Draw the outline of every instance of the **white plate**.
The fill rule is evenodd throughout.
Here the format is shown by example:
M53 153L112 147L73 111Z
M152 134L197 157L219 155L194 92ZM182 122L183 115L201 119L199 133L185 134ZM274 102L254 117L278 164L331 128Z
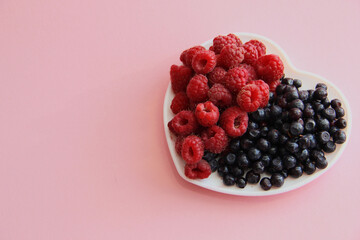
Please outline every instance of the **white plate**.
M328 167L322 170L317 170L314 174L310 175L303 174L303 176L297 179L289 177L286 179L284 185L279 188L274 187L267 191L262 190L259 184L248 184L243 190L234 186L229 187L224 185L219 175L215 172L211 174L209 178L201 180L196 180L188 179L184 174L184 169L185 163L181 157L176 153L174 144L175 142L175 138L170 132L166 124L175 116L170 109L171 102L174 96L170 84L169 84L164 101L164 127L168 145L173 161L180 176L189 182L204 188L223 193L235 195L248 196L259 196L272 195L287 192L298 188L312 181L330 169L336 162L344 150L349 140L352 123L351 112L347 99L335 85L328 80L315 74L300 70L293 65L285 52L276 43L265 37L256 34L246 33L234 33L244 42L254 39L262 41L266 46L267 50L267 54L278 54L284 63L286 77L297 78L301 80L303 84L301 89L314 89L315 85L320 82L325 83L328 87L328 95L329 99L337 98L341 100L342 106L345 110L345 118L347 122L347 127L345 130L347 136L347 140L343 145L338 144L335 152L326 155L328 162ZM209 40L202 44L206 49L212 45L212 40Z

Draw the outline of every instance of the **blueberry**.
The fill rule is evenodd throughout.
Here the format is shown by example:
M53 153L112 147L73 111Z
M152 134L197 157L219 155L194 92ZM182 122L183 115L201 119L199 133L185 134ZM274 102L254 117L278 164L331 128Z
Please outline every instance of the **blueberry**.
M249 130L247 133L247 137L251 140L257 140L260 136L260 130L256 129L252 129L253 130Z
M236 155L232 153L228 153L225 158L225 164L229 165L233 165L235 163L236 159Z
M314 98L318 100L322 100L326 99L327 95L327 90L325 88L319 87L317 89L316 87L314 94Z
M280 119L277 119L274 123L274 125L275 129L280 130L281 130L283 123L284 122Z
M230 147L229 147L231 152L236 153L241 149L240 144L240 138L237 138L233 139L230 143Z
M309 149L313 149L317 146L317 142L315 136L312 134L306 134L305 137L309 139L310 143L310 145Z
M209 162L209 161L214 160L217 156L217 154L207 151L205 151L203 157L203 159Z
M278 118L280 117L282 112L282 108L280 106L276 105L272 105L270 109L270 113L273 118Z
M332 126L329 131L330 135L333 137L335 133L340 129L335 126Z
M248 183L253 184L258 183L260 179L260 174L257 174L253 171L251 170L247 172L246 175L246 179Z
M277 154L277 147L276 146L272 146L269 150L268 153L271 155L273 155Z
M257 145L256 145L259 150L263 152L267 152L271 146L270 145L269 141L265 140L267 139L261 138L257 141Z
M320 102L323 104L324 108L328 108L331 104L328 98L326 98Z
M271 105L273 103L275 98L275 94L273 92L269 92L269 101L268 101Z
M214 159L209 161L208 162L211 168L211 171L214 172L218 169L218 161Z
M248 130L254 129L258 129L259 127L259 126L256 122L250 121L248 123Z
M301 162L302 162L306 161L309 157L310 154L308 149L304 149L302 150L296 154L297 159Z
M264 109L260 108L258 109L254 112L253 111L250 115L253 120L257 122L260 122L264 120L265 118L265 113Z
M238 156L237 160L237 164L240 168L245 169L249 166L250 162L249 164L249 160L246 155L247 154L242 154Z
M320 158L316 159L315 164L317 168L322 169L326 168L328 164L328 163L325 157L318 157Z
M292 90L294 91L287 91L284 95L284 96L289 103L291 101L299 98L299 95L297 90Z
M245 178L241 177L242 178L238 178L236 181L236 186L240 188L244 188L245 187L247 183Z
M313 119L307 119L306 121L305 119L304 128L306 132L311 133L315 131L316 123Z
M270 167L276 171L280 171L284 168L283 167L282 161L280 157L277 157L273 159L272 160L270 163Z
M331 101L331 106L335 109L341 107L341 101L338 99L334 99L332 100Z
M269 128L266 126L265 126L261 128L260 131L260 136L262 137L266 137L269 131Z
M346 135L344 131L340 130L339 130L333 135L333 139L335 143L342 144L346 141Z
M235 184L235 177L229 174L228 174L224 176L223 179L223 183L228 186L231 186Z
M291 78L285 78L282 80L282 84L289 85L293 85L293 79Z
M227 166L222 166L218 168L218 174L222 177L223 177L229 173L229 170Z
M293 85L297 88L300 88L302 85L302 81L298 79L294 79L293 81Z
M320 113L325 109L324 105L318 102L314 102L312 105L313 109L314 109L315 113Z
M314 94L315 90L310 89L309 91L308 89L308 93L309 95L308 100L310 101L314 100Z
M330 139L330 137L331 137L329 132L325 131L320 131L322 132L318 132L317 135L317 139L319 143L323 144L327 143Z
M339 129L343 129L346 128L347 124L346 120L342 118L340 118L335 122L335 126L339 128Z
M288 170L283 169L283 170L279 172L284 176L282 177L286 178L288 177Z
M319 118L316 122L316 123L318 130L320 130L329 131L330 129L330 123L328 119L324 118Z
M271 182L273 186L277 187L281 187L284 183L284 176L280 173L276 173L272 174L271 178Z
M298 178L302 176L303 172L303 170L301 166L299 165L298 165L294 167L289 170L289 172L290 176L294 178Z
M278 96L283 94L286 87L287 86L283 84L279 84L276 88L276 90L275 91Z
M263 164L265 168L266 167L270 165L271 159L272 159L270 155L266 154L264 154L260 159L260 160Z
M288 133L290 129L290 123L284 123L281 129L282 134L288 134Z
M336 117L336 118L340 118L344 116L345 116L345 110L341 107L337 107L336 109L335 107Z
M265 116L264 115L264 120L265 122L270 120L271 118L271 112L270 108L266 107L268 108L264 108Z
M306 164L305 162L304 168L304 172L309 175L313 174L316 170L316 166L313 162L309 161Z
M335 151L336 149L336 144L332 141L328 141L327 143L323 145L322 149L327 153L331 153Z
M303 137L300 137L298 142L299 146L301 149L305 149L310 148L310 145L311 143L309 138L305 136L301 136Z
M278 155L276 156L284 156L289 154L288 150L284 147L280 147L278 150Z
M267 177L265 177L261 179L260 184L261 188L266 191L271 189L272 185L270 179Z
M283 166L286 168L284 169L289 169L295 167L297 162L295 157L291 155L286 155L288 156L284 156L283 161Z
M289 130L292 136L298 136L302 134L304 130L304 129L303 125L298 122L293 122L292 124L291 122L290 128Z
M235 178L239 178L243 176L244 172L240 167L235 166L233 167L232 167L230 171L233 175Z
M257 148L251 147L253 148L250 148L247 154L247 155L249 159L249 160L254 161L260 159L261 155L261 151Z
M254 142L249 139L244 137L243 139L242 137L240 143L241 149L246 150L250 149L254 144Z
M309 92L305 90L300 90L298 94L299 94L299 99L304 102L307 102L309 98Z
M274 129L273 129L269 131L267 137L267 138L272 144L276 144L279 140L280 134L278 130Z
M295 120L299 119L300 118L301 118L303 113L302 112L299 108L291 108L289 111L289 115L290 119Z
M282 108L285 108L286 107L288 102L287 101L285 97L283 95L281 98L280 96L277 100L277 105Z
M327 88L326 84L322 83L318 83L315 88L315 89L318 88L325 88L323 89L327 90Z
M324 109L322 112L322 116L330 121L333 121L336 117L336 113L334 109L332 108L326 108L328 109Z
M279 143L280 145L284 145L288 140L289 138L285 135L280 135L279 139Z
M296 141L290 140L288 142L287 140L285 147L287 148L285 149L289 151L289 152L294 154L295 153L299 151L299 147L298 143L294 142Z
M304 106L305 108L303 101L300 99L296 99L292 101L288 104L288 108L297 108L301 110L304 110Z
M315 116L315 112L311 105L309 104L310 105L306 105L303 112L303 116L307 118L313 118Z
M289 120L290 116L290 115L289 111L283 111L281 115L281 120L285 122Z

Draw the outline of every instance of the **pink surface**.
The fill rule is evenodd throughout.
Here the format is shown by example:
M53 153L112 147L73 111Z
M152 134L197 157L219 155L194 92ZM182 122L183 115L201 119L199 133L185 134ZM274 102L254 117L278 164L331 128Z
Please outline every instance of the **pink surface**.
M44 239L201 239L360 239L359 217L360 211L359 168L359 126L353 125L351 141L338 163L327 173L304 187L282 195L258 198L229 196L209 191L187 183L178 176L166 145L162 119L162 102L169 79L168 71L171 63L179 63L178 56L183 49L202 42L218 34L233 32L254 32L268 37L282 46L296 66L327 78L339 86L348 98L352 107L354 123L360 118L359 69L357 58L360 52L360 1L355 1L257 1L232 1L226 4L220 2L166 1L82 1L78 0L52 1L39 0L29 1L12 0L0 2L0 214L0 240Z

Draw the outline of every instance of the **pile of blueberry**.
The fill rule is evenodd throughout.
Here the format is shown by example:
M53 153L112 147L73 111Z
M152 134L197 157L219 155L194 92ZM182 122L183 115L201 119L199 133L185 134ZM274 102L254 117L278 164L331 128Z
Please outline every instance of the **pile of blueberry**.
M236 184L239 188L243 188L248 184L255 184L259 182L263 190L269 190L272 186L281 187L288 176L299 178L305 173L309 175L314 173L317 169L325 169L328 164L325 153L335 152L336 144L343 144L346 140L346 134L342 129L346 128L345 112L339 99L328 100L327 87L324 83L317 84L314 90L300 90L302 83L299 79L281 78L281 84L277 86L275 93L270 93L268 105L250 114L247 132L242 136L232 140L227 150L220 155L205 152L203 159L209 162L213 172L217 171L222 178L225 185L231 186ZM265 173L272 177L261 177Z

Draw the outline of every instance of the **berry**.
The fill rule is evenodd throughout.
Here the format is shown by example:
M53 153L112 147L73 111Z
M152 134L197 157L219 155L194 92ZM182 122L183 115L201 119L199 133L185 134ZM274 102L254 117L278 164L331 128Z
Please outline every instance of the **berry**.
M231 168L231 173L232 173L234 177L239 178L243 176L244 172L242 169L236 166Z
M336 117L336 113L334 109L332 108L327 108L322 111L322 116L330 121L333 121Z
M264 109L257 109L256 111L251 113L251 117L254 121L259 122L263 121L265 118L265 113Z
M235 163L236 159L236 155L232 153L228 153L225 157L224 162L225 160L225 165L226 163L229 167L229 165L233 165Z
M271 156L266 154L264 154L260 159L260 160L263 164L265 167L269 166L271 161Z
M335 151L336 149L336 145L333 141L329 141L325 143L322 147L322 149L325 151L323 152L330 153L331 153Z
M261 188L266 191L271 189L272 185L270 179L267 177L265 177L261 179L260 184Z
M315 131L316 123L313 119L310 118L306 120L304 124L304 128L306 132L311 133Z
M323 118L319 118L316 122L316 123L318 130L320 130L329 131L330 127L330 123L327 119Z
M173 99L170 107L173 113L176 114L183 110L184 110L188 109L189 105L189 99L186 94L185 92L178 92Z
M339 129L343 129L346 128L347 124L346 120L342 118L340 118L335 122L335 126L339 128Z
M269 141L273 144L274 144L278 143L280 135L279 131L277 129L273 129L269 131L267 137Z
M247 113L243 111L238 107L231 107L229 108L228 108L221 114L219 122L220 122L220 125L230 137L237 137L243 135L246 131L248 123L248 117Z
M301 110L298 108L291 108L289 111L289 117L293 120L297 120L302 117L302 113L303 114Z
M298 122L293 122L292 124L291 122L290 128L289 130L292 136L298 136L302 134L304 130L304 129L303 125Z
M260 103L260 108L263 108L268 104L269 100L269 85L264 82L265 81L259 80L255 80L257 81L249 81L249 84L254 84L258 86L263 96L263 97Z
M257 141L257 145L256 145L259 150L263 152L267 152L270 148L271 147L269 141L265 140L267 139L261 138Z
M235 184L235 179L232 175L228 174L229 175L225 175L223 178L223 181L226 186L231 186Z
M316 170L316 166L313 162L309 161L310 162L305 163L304 170L305 173L309 175L313 174Z
M307 102L308 101L309 95L308 91L304 90L302 90L298 92L299 96L299 99L304 102Z
M202 141L203 139L205 149L210 151L211 152L216 153L220 153L225 150L228 144L228 138L225 132L221 127L214 125L202 132L201 135Z
M248 71L241 67L236 67L231 69L226 73L226 74L223 80L225 85L231 92L236 93L237 93L247 84L248 80Z
M336 109L335 107L336 117L336 118L340 118L344 116L345 116L345 112L343 108L341 107L337 107Z
M288 108L297 108L301 110L302 111L303 111L305 107L303 101L300 99L296 99L292 101L288 104Z
M259 58L256 63L255 66L256 71L259 77L268 83L278 80L283 76L284 72L284 66L279 56L272 54L268 55L265 55Z
M328 163L325 157L320 157L316 159L315 164L317 168L322 169L326 168L328 164Z
M247 154L242 154L238 156L237 160L237 164L240 168L245 169L249 166L249 160L246 155Z
M258 79L257 76L256 72L253 66L246 64L241 64L237 67L247 70L248 74L248 78L249 82L250 80L254 80Z
M192 62L194 55L198 53L199 52L207 50L202 46L196 46L182 52L181 57L180 55L180 60L182 61L184 65L190 67L192 66Z
M264 163L261 161L256 161L252 166L252 168L254 172L255 173L259 174L264 173L265 169Z
M192 164L187 163L185 166L185 174L188 178L193 179L204 179L209 177L211 173L211 168L209 164L209 163L204 160L200 160L198 163Z
M186 93L190 100L194 102L201 102L206 100L207 99L207 95L209 88L207 82L208 84L208 82L207 78L203 75L195 75L190 81L186 89Z
M214 103L216 106L221 107L225 107L231 105L232 101L232 96L229 90L221 84L220 84L217 83L213 85L208 92L208 96L210 101Z
M273 186L277 187L281 187L284 183L284 176L280 173L276 173L272 174L271 178L271 182Z
M258 57L264 56L266 53L266 46L261 42L257 40L251 40L247 42L243 45L248 44L250 44L254 46L255 46L256 50L257 48L258 53Z
M244 59L243 61L244 63L252 65L255 64L255 63L259 56L258 57L258 52L257 48L254 45L246 43L243 45L244 51Z
M299 164L298 166L294 166L296 167L290 169L289 172L290 176L294 178L298 178L302 176L303 172L303 170L301 166Z
M296 159L295 157L291 155L288 155L284 157L283 160L283 164L286 169L288 169L292 168L296 166Z
M279 171L283 170L283 166L282 161L280 157L276 157L272 159L270 163L271 170L272 168L275 171Z
M195 110L195 115L199 124L206 127L211 127L211 126L216 124L219 118L219 110L211 101L207 101L207 102L198 104Z
M216 54L219 54L221 51L226 45L233 44L239 47L243 44L242 43L240 39L235 35L234 34L230 34L226 36L218 36L213 39L213 44L214 50Z
M318 83L315 88L325 88L323 89L327 90L327 88L326 84L322 83Z
M246 177L247 182L251 184L255 184L259 182L260 178L260 175L255 173L255 172L251 170L247 172Z
M257 140L260 136L260 130L256 129L252 129L248 131L246 136L247 136L249 140Z
M300 88L302 85L302 81L298 79L294 79L293 81L293 85L297 88Z
M215 68L216 64L216 60L215 53L211 51L207 50L203 50L205 51L200 51L195 54L192 60L192 67L196 73L201 74L206 74L210 72Z
M229 173L229 169L228 167L224 165L225 166L220 166L218 169L218 174L222 177L223 177Z
M240 142L240 147L241 145L242 150L247 150L254 146L254 142L248 138L242 138Z
M335 143L342 144L346 141L346 135L344 131L340 130L339 130L333 135L333 139Z
M242 178L238 178L236 181L236 186L240 188L244 188L246 186L247 182L245 178L241 177Z
M263 99L263 97L262 93L260 89L257 85L253 84L248 84L241 89L237 96L237 102L241 109L246 112L252 112L256 111L259 107Z
M253 147L251 148L250 148L247 154L248 158L252 161L255 161L260 159L261 157L261 151L258 149Z
M190 111L182 111L175 115L175 116L172 120L170 125L175 133L184 136L188 135L195 132L198 128L198 124L194 113Z
M281 82L278 80L274 80L276 81L271 81L269 84L269 89L271 92L275 92L277 88L280 84Z
M318 100L322 100L326 99L327 95L327 90L325 88L319 87L315 89L314 95L313 97Z
M184 138L180 136L176 139L175 144L175 149L178 154L181 155L182 146L184 139Z
M244 58L244 49L243 47L239 47L233 44L229 44L231 45L227 45L221 50L218 61L219 61L219 64L225 68L229 69L235 67L236 67L240 64L241 64Z
M171 84L173 91L176 93L183 91L185 91L188 84L193 74L192 70L189 67L183 66L172 65L170 70Z
M317 139L319 143L324 144L328 142L329 140L330 142L330 137L331 137L329 132L325 131L320 131L322 132L318 132L317 135Z
M223 79L226 73L226 70L224 68L220 67L215 67L208 75L208 77L209 81L213 84L218 83L222 83L223 81Z
M193 164L199 162L202 158L204 154L204 144L200 138L194 135L190 135L184 139L182 146L181 154L186 163Z
M331 102L331 106L335 109L341 107L341 101L338 99L333 99Z

